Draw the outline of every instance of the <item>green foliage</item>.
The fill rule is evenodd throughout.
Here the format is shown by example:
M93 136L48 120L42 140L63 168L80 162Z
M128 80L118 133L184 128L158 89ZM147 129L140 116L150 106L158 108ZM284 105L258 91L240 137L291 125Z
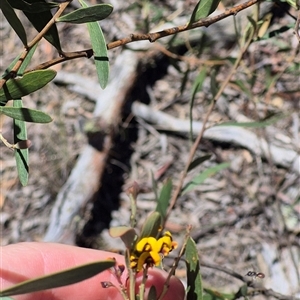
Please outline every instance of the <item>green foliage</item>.
M171 199L172 185L172 180L170 179L168 179L164 184L161 191L160 195L157 201L157 205L156 210L161 216L164 222L166 217L168 206L169 208L170 197Z
M162 217L159 212L154 212L150 214L147 219L146 219L141 231L140 238L141 239L145 237L157 237L161 228L162 221Z
M223 163L216 165L207 169L196 176L194 177L192 181L188 182L184 188L183 189L182 194L184 194L191 191L201 184L208 178L214 175L218 172L230 166L230 163Z
M0 106L6 105L7 101L14 99L19 99L24 96L28 95L42 88L48 83L53 80L56 75L56 71L48 69L50 70L42 70L34 71L26 73L23 77L14 79L14 78L8 80L4 86L0 90Z
M199 20L208 16L216 10L220 2L220 0L200 0L195 7L189 22L191 24L198 21Z
M2 11L4 16L8 21L13 29L19 37L24 45L26 46L27 44L27 38L25 30L23 26L12 7L10 5L8 1L7 0L4 0L0 1L0 7Z
M92 46L94 53L95 64L100 85L103 89L107 86L108 81L109 77L109 61L108 57L106 44L104 36L101 28L98 22L88 22L87 25L91 40ZM82 0L78 0L83 7L87 8L87 4Z
M185 253L187 270L187 284L188 288L187 299L192 300L202 300L203 298L203 292L202 281L200 271L200 266L197 248L195 243L191 237L189 237L186 244L186 249Z
M35 292L64 286L76 283L84 280L94 276L115 265L115 260L107 260L105 261L100 261L87 264L76 267L59 272L44 276L22 282L11 287L0 291L0 296L7 296L23 294Z
M28 182L29 172L29 156L28 149L15 149L15 156L17 167L19 177L20 181L23 186L26 186ZM27 139L27 132L25 122L22 120L14 119L14 143L16 144L20 142L21 141L26 141ZM22 100L20 99L18 100L14 100L13 103L13 109L22 109Z
M77 24L100 21L108 17L111 13L113 9L112 5L106 4L101 4L91 7L86 7L79 9L76 10L70 13L60 17L56 19L56 22L67 22ZM82 4L84 6L83 1Z

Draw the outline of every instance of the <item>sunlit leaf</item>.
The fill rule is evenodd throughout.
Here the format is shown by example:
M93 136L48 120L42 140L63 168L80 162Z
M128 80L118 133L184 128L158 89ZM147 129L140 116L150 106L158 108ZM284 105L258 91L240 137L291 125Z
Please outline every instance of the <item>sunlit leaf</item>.
M172 180L170 179L168 179L164 184L160 193L157 204L156 211L159 212L164 221L165 218L167 213L167 209L168 209L171 196L172 188Z
M268 126L269 126L286 117L286 115L281 113L275 113L277 114L272 114L264 119L265 120L250 122L226 122L215 125L216 127L221 126L231 126L249 128L262 128Z
M19 179L22 185L25 186L27 185L29 176L29 153L27 148L25 149L15 149L15 156L17 168ZM13 128L14 126L14 143L16 144L27 140L27 132L26 125L24 121L14 119ZM22 108L23 104L21 99L17 100L13 100L13 107L14 109L18 109Z
M207 160L208 160L212 157L211 156L210 154L206 155L203 156L199 157L198 157L192 161L188 168L188 171L190 171L198 166Z
M113 10L113 7L109 4L99 4L91 7L87 7L78 9L68 14L62 16L56 19L56 22L68 22L78 24L103 20L109 16Z
M18 99L44 87L48 83L56 76L56 71L48 69L46 70L39 70L26 73L23 77L14 79L9 79L6 83L0 90L0 105L5 105L8 100L14 99Z
M215 11L219 4L220 0L200 0L197 4L193 11L191 18L189 23L191 24L198 21L199 20L208 16Z
M234 294L222 293L218 292L220 291L204 288L205 293L209 294L203 297L203 300L207 299L218 300L218 299L223 300L231 300L236 299L235 295ZM209 298L206 296L210 296Z
M24 0L12 0L14 1L10 1L13 8L28 12L35 13L39 13L41 12L48 11L51 9L59 6L59 3L51 2L47 3L40 0L30 0L32 1Z
M140 236L140 240L145 237L154 237L156 238L161 230L162 218L159 212L152 212L147 218L142 228Z
M48 123L52 121L52 119L49 115L45 113L40 111L27 108L19 107L1 107L0 105L0 113L6 114L5 115L15 119L24 121L28 122L39 123Z
M3 13L3 14L13 29L21 40L24 45L26 46L27 44L27 38L25 30L21 22L13 9L7 0L1 0L0 3L0 7ZM4 44L1 46L4 47Z
M88 22L87 25L91 41L92 47L94 54L95 64L100 85L103 89L107 86L108 81L109 77L109 62L106 43L102 30L98 22ZM86 3L82 0L79 0L80 4L84 7L88 7Z
M29 280L18 284L11 287L0 292L0 296L6 296L22 294L45 290L64 286L80 282L94 276L107 269L115 265L115 260L106 260L104 261L100 261L87 264L48 275Z
M120 227L113 227L109 229L109 233L113 238L120 237L124 243L126 247L126 248L131 249L132 246L136 239L137 235L135 231L132 227L122 226L118 226Z
M199 185L203 183L206 179L212 176L218 172L230 166L230 163L223 163L219 164L207 169L193 178L190 182L186 184L186 185L183 189L182 194L189 192L194 189Z
M200 266L198 254L196 245L192 238L190 236L187 241L185 253L186 258L187 276L187 285L189 289L187 293L187 299L192 300L202 300L203 298L203 292L202 281L200 271Z

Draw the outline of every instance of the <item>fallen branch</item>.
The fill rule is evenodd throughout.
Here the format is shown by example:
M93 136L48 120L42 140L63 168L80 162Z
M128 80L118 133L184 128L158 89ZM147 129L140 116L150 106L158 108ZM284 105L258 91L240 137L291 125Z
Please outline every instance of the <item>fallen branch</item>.
M275 164L286 168L290 168L295 173L300 174L299 164L300 166L300 157L295 150L286 149L267 142L265 139L259 137L254 133L249 130L240 127L230 126L216 126L207 129L204 134L204 138L216 141L229 143L247 149L253 153L264 158L271 158ZM150 107L139 102L135 102L132 107L132 112L137 116L155 125L157 129L182 133L189 134L190 130L190 120L180 120L165 113L157 111ZM196 135L203 128L203 123L199 121L193 121L193 135Z
M124 50L118 57L112 70L111 80L105 90L100 89L98 83L94 85L94 89L87 85L89 81L81 77L81 81L85 84L85 88L93 95L96 105L94 111L94 116L101 119L101 125L103 125L103 135L101 138L104 142L100 151L88 144L83 149L67 181L58 194L52 209L49 226L43 240L49 242L61 242L74 244L75 230L71 228L72 220L87 201L91 199L94 193L99 189L102 175L108 158L109 152L112 146L115 133L114 129L120 119L121 109L128 91L133 83L139 58L138 53L130 50Z

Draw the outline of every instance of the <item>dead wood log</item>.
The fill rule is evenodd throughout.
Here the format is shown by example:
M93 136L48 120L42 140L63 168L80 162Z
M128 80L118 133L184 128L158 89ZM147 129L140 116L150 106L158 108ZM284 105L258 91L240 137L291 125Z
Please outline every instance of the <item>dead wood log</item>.
M230 143L247 149L253 153L263 158L269 158L277 165L287 168L291 168L291 170L297 174L300 174L300 155L295 151L291 149L288 149L269 143L264 139L257 136L254 132L240 127L230 126L216 126L207 129L204 134L204 138L216 141ZM165 113L156 110L148 106L138 102L135 102L132 107L132 112L137 116L155 125L158 129L183 133L187 135L190 131L190 120L180 120ZM193 134L196 135L202 130L203 123L198 121L193 121Z
M104 127L106 135L103 139L105 142L101 151L98 150L90 145L85 145L67 181L58 194L53 208L51 213L49 226L43 240L49 242L53 242L74 243L74 238L75 230L70 226L74 217L88 200L90 200L93 195L99 188L100 182L114 135L114 128L121 119L121 111L126 95L133 84L140 53L128 50L124 50L118 57L111 72L111 79L106 89L102 91L97 83L93 83L93 87L89 86L90 81L80 76L80 85L77 81L77 87L84 85L85 90L89 92L96 104L94 112L94 117L101 119L101 125Z

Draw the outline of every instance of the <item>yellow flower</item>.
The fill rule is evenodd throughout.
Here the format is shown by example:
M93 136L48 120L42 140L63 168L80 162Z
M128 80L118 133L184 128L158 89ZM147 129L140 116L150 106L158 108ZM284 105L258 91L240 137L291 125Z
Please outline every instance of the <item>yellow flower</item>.
M158 239L158 240L153 237L146 237L140 240L137 244L130 258L130 267L139 271L143 268L144 264L151 267L154 265L159 265L163 257L164 256L168 255L171 251L177 247L177 243L173 241L171 233L168 230L164 235L164 236Z

